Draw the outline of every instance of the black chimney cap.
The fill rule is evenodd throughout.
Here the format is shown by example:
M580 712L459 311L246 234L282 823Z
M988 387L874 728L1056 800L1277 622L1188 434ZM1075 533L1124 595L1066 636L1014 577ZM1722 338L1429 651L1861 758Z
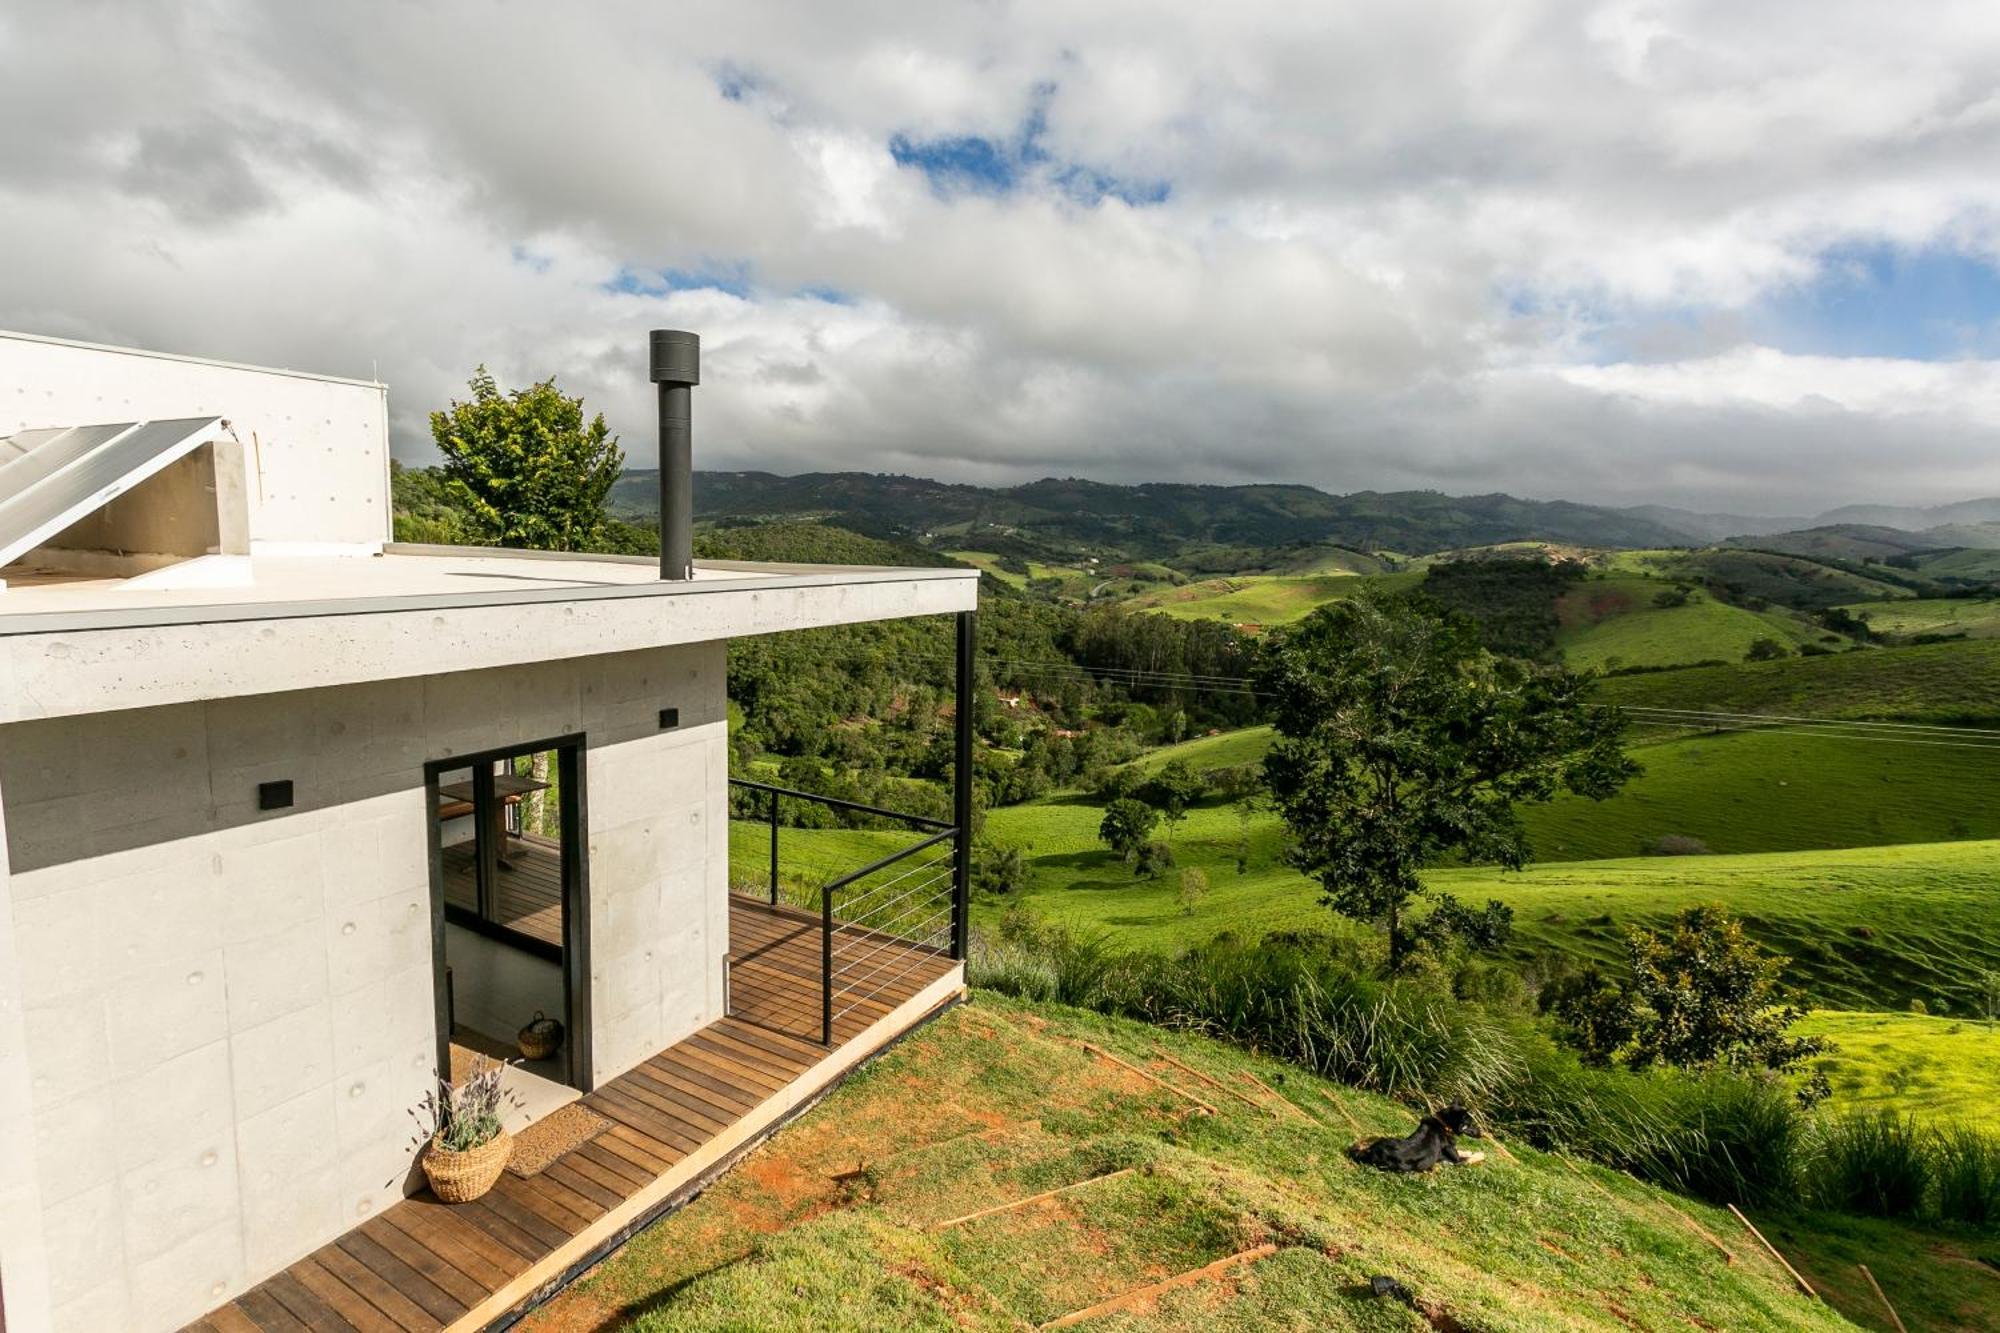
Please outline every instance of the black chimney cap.
M650 334L650 378L653 382L692 385L699 385L699 336L691 332L675 330L653 330Z

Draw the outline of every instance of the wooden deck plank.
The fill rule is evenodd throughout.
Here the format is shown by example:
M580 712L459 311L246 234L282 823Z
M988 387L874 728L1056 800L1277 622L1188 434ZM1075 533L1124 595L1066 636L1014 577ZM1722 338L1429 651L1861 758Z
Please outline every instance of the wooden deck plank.
M584 1228L595 1212L586 1213L575 1211L563 1200L554 1196L554 1192L541 1187L547 1184L539 1178L533 1182L524 1181L504 1171L488 1197L497 1196L540 1218L563 1233L561 1243Z
M465 1273L413 1234L391 1224L380 1215L361 1225L360 1231L385 1251L421 1274L441 1290L469 1309L483 1299L491 1290L490 1286Z
M509 1250L519 1258L524 1268L530 1266L548 1252L550 1246L533 1233L525 1230L493 1208L487 1200L482 1199L460 1205L434 1204L441 1208L449 1207L460 1218Z
M622 1180L607 1184L592 1174L579 1169L572 1153L546 1166L540 1174L552 1178L573 1192L590 1200L606 1212L621 1203L631 1193Z
M341 1237L335 1245L362 1266L373 1273L442 1325L448 1325L468 1308L433 1283L417 1270L357 1229Z
M665 1173L680 1158L676 1156L663 1156L662 1152L671 1152L667 1145L657 1142L625 1125L614 1122L613 1128L600 1135L596 1145L657 1176Z
M818 920L732 897L731 938L742 961L732 975L732 1013L586 1094L582 1104L610 1120L610 1127L530 1178L507 1175L481 1201L446 1206L425 1192L397 1204L189 1327L189 1333L424 1333L476 1328L562 1273L606 1227L618 1226L665 1193L668 1173L692 1171L745 1141L748 1117L770 1116L772 1099L817 1067L838 1071L839 1044L875 1024L956 965L913 954L908 967L881 985L840 997L834 1049L817 1042L821 998ZM560 909L533 845L516 844L519 869L502 879L502 911Z
M653 1174L644 1171L622 1158L601 1148L594 1141L583 1144L564 1157L563 1163L607 1188L620 1191L621 1199L650 1182Z
M262 1287L305 1327L312 1330L330 1329L338 1333L359 1333L359 1328L332 1305L303 1285L288 1269L267 1280Z
M692 1137L686 1129L643 1102L632 1098L622 1089L606 1087L598 1090L587 1104L612 1119L633 1129L676 1153L678 1160L700 1146L700 1141Z
M244 1293L235 1303L240 1310L252 1320L261 1333L309 1333L308 1326L286 1310L267 1289L261 1286Z
M314 1258L308 1257L287 1270L299 1283L335 1309L343 1319L361 1333L402 1333L401 1326L377 1309L361 1295L341 1281Z
M409 1206L387 1209L382 1216L388 1224L401 1229L484 1284L490 1292L529 1266L524 1258L465 1219L447 1205L432 1201L426 1206Z
M343 1283L361 1295L408 1333L427 1333L442 1327L442 1321L434 1317L387 1281L359 1262L336 1243L315 1252L312 1257Z
M231 1304L213 1311L199 1324L190 1327L190 1333L261 1333L255 1322L235 1305Z

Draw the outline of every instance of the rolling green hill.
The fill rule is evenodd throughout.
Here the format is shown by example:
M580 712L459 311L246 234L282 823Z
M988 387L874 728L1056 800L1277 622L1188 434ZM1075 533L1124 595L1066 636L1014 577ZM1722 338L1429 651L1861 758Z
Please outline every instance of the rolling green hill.
M1348 596L1369 585L1403 589L1421 583L1422 574L1408 573L1366 577L1348 574L1327 574L1303 576L1252 575L1204 580L1168 590L1146 592L1124 603L1134 609L1152 609L1185 619L1222 619L1234 624L1281 625L1302 618L1321 605Z
M1772 639L1794 650L1802 644L1819 641L1824 632L1796 617L1774 611L1756 612L1722 602L1700 590L1687 591L1685 604L1661 607L1656 599L1681 595L1673 584L1653 577L1612 576L1589 579L1578 584L1557 601L1558 645L1566 664L1578 669L1679 666L1701 661L1739 662L1758 638Z
M2000 722L2000 643L1975 641L1873 650L1607 678L1599 684L1599 697L1620 704L1764 712L1847 719L1886 719L1918 722L1983 724Z
M2000 638L2000 601L1984 599L1944 598L1940 599L1907 599L1854 603L1845 608L1849 612L1866 617L1873 633L1900 636L1911 636L1928 634L1963 635L1970 638Z
M1592 860L1639 855L1670 835L1697 839L1716 853L1822 850L1890 844L2000 838L2000 753L1780 732L1675 734L1638 726L1632 753L1646 770L1617 795L1600 803L1569 796L1524 811L1540 860ZM1256 763L1271 740L1268 727L1228 732L1153 751L1136 763L1145 772L1178 758L1198 771Z
M2000 843L1981 841L1752 854L1547 861L1515 874L1481 867L1428 871L1426 882L1474 902L1493 896L1515 908L1521 951L1545 948L1608 962L1620 958L1625 925L1662 922L1681 906L1698 901L1722 901L1762 943L1795 958L1794 976L1821 1004L1843 1008L1900 1009L1912 999L1944 994L1960 1009L1972 1003L1980 970L2000 970L2000 932L1992 928L2000 903ZM1206 871L1210 892L1191 910L1183 909L1175 876L1141 880L1096 841L1098 809L1087 802L1058 800L991 812L989 835L1026 850L1031 886L1018 899L1037 913L1082 927L1113 928L1124 943L1172 948L1226 931L1252 935L1330 921L1313 884L1281 862L1282 830L1268 815L1244 825L1233 810L1205 806L1194 811L1173 838L1178 863ZM1009 904L994 902L980 908L990 914Z
M1520 539L1538 539L1590 546L1668 546L1688 539L1679 531L1630 512L1564 501L1528 501L1501 494L1455 498L1432 491L1331 493L1300 485L1113 485L1072 478L1050 478L1015 487L988 488L903 476L861 473L824 473L785 477L766 472L701 472L696 477L695 502L700 519L830 518L860 531L971 550L992 550L995 540L1143 559L1170 558L1189 547L1207 545L1267 548L1303 543L1335 543L1360 550L1435 551ZM638 521L651 517L657 504L657 474L633 469L622 476L609 497L614 511Z
M687 1207L655 1224L522 1326L533 1333L617 1326L653 1333L809 1328L844 1333L1015 1333L1252 1250L1257 1257L1082 1322L1085 1329L1199 1333L1279 1329L1517 1333L1644 1329L1811 1330L1874 1326L1874 1299L1852 1262L1858 1248L1913 1326L1990 1332L2000 1326L1987 1277L1959 1244L1915 1230L1801 1214L1761 1219L1830 1302L1807 1301L1728 1213L1518 1145L1480 1165L1406 1178L1369 1171L1348 1161L1349 1116L1368 1133L1407 1127L1407 1109L1210 1040L979 992L853 1077ZM1191 1115L1186 1099L1130 1070L1137 1064L1213 1100L1213 1115ZM1371 1294L1371 1274L1401 1278L1415 1309ZM1728 1261L1685 1221L1690 1216L1735 1250ZM1114 1053L1127 1068L1095 1056L1083 1043Z

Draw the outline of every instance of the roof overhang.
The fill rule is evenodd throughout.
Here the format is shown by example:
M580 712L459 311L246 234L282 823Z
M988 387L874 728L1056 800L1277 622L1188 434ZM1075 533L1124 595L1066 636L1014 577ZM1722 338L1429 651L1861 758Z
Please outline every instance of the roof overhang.
M642 581L585 585L524 579L518 587L285 601L234 600L205 605L151 604L42 611L8 608L0 617L0 723L510 666L847 624L976 610L977 570L717 565L711 577L682 582ZM549 569L523 555L522 570Z

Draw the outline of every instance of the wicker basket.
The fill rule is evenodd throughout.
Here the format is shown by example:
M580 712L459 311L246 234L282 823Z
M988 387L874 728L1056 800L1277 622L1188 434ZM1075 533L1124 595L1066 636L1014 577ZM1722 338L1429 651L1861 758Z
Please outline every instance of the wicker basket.
M503 1129L495 1138L473 1149L453 1152L443 1149L435 1137L422 1157L422 1166L433 1193L443 1202L457 1204L476 1200L493 1187L510 1160L513 1148L513 1136Z
M518 1048L525 1060L541 1060L549 1058L560 1048L565 1032L560 1021L546 1017L538 1010L531 1021L519 1030L517 1037Z

